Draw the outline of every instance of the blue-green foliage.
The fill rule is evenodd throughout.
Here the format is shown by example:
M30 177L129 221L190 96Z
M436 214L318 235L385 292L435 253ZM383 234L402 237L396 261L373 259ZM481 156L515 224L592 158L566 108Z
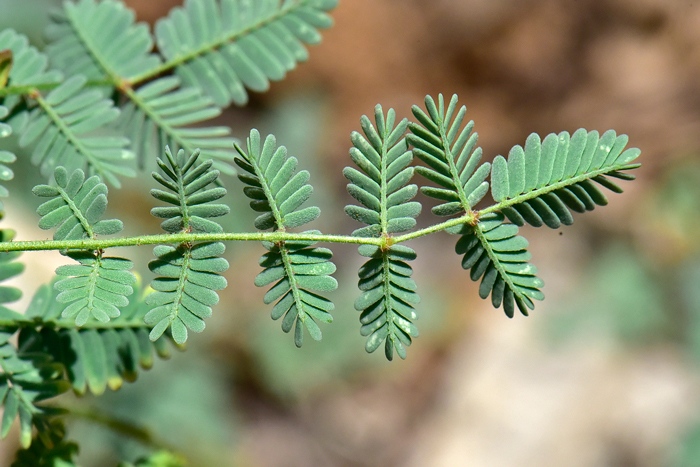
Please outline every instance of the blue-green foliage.
M41 419L52 412L34 404L46 399L54 397L66 391L69 387L68 383L62 379L63 371L63 366L53 361L49 354L38 352L25 352L19 351L8 341L17 330L4 328L0 332L0 366L4 370L0 375L0 401L4 409L2 420L0 424L0 438L6 437L15 419L19 416L20 424L20 442L23 447L28 447L31 442L31 432L33 423L41 424Z
M337 282L331 275L336 269L330 259L333 253L325 248L313 247L314 241L294 241L262 244L270 251L261 258L260 265L266 268L256 277L255 284L260 287L275 283L266 294L264 300L266 304L276 302L271 313L274 320L284 317L281 328L286 332L295 329L294 343L300 348L303 342L303 331L304 325L313 339L320 340L323 335L315 320L329 323L333 320L330 312L334 307L333 303L315 292L327 292L337 289ZM309 173L305 171L296 172L297 158L288 156L285 146L277 147L275 137L269 134L262 145L259 132L253 129L247 141L247 152L236 146L240 156L235 159L236 164L246 173L239 174L239 179L246 184L244 192L251 200L250 205L256 212L263 212L255 220L256 229L264 230L285 231L311 222L320 215L320 209L316 206L299 208L310 197L313 189L309 183ZM305 233L321 233L316 230Z
M641 154L638 148L624 150L629 138L625 135L617 136L614 130L609 130L600 137L598 132L579 129L571 136L566 132L550 134L542 141L538 135L533 133L528 137L524 148L518 145L512 148L507 159L499 155L494 159L491 177L493 199L500 203L510 201L510 205L501 209L511 222L521 226L526 223L538 227L544 224L551 228L558 228L561 224L568 225L574 223L570 210L577 212L591 211L597 205L607 205L607 199L593 181L617 193L621 193L622 189L605 175L631 181L635 177L623 171L639 167L639 164L629 164Z
M134 24L135 14L120 1L108 0L81 0L77 2L64 2L63 9L54 11L52 15L52 22L47 28L46 33L49 44L46 49L52 64L70 76L80 74L93 81L103 80L112 77L127 79L135 77L159 65L161 61L159 56L151 53L153 46L153 41L147 23Z
M479 295L485 300L491 293L492 305L497 308L502 305L507 316L513 317L516 303L519 309L524 315L528 314L528 309L535 309L531 299L541 300L545 298L540 289L545 284L540 278L536 277L537 269L527 262L532 256L527 250L528 242L524 237L517 235L518 229L517 225L504 223L504 216L498 212L482 216L478 224L461 228L464 233L455 246L456 253L464 256L462 260L462 268L471 270L469 275L473 281L481 280Z
M11 286L0 286L0 320L7 322L14 322L14 325L0 326L0 402L4 409L0 427L0 438L6 437L15 419L20 418L20 440L23 447L28 447L31 442L31 432L33 423L41 423L48 411L34 404L60 394L70 386L62 380L63 370L62 366L54 361L50 354L35 352L21 347L17 348L9 341L20 326L28 321L28 317L10 310L3 305L6 303L16 301L22 296L20 290ZM20 252L0 253L0 281L5 281L20 274L24 268L23 264L15 261ZM0 241L11 241L15 233L8 230L0 230Z
M56 274L66 278L55 282L55 289L60 292L56 298L58 302L68 305L62 311L61 317L65 319L74 318L77 326L84 326L91 317L103 323L120 316L120 308L129 305L129 298L133 293L133 286L136 282L136 278L130 270L133 266L132 262L123 258L103 256L102 252L83 251L81 252L70 252L66 254L80 264L63 265L56 269Z
M54 172L55 185L37 185L32 190L35 195L50 199L39 206L36 211L41 217L39 227L45 230L56 228L53 236L54 240L76 240L84 238L94 239L98 234L107 235L118 233L123 229L123 224L119 219L100 220L106 209L108 189L98 176L91 176L86 181L84 172L77 168L69 177L67 170L59 165Z
M190 154L199 148L203 157L215 159L214 167L227 175L232 175L236 172L229 163L233 158L233 147L234 139L230 137L230 128L222 126L206 127L191 127L221 114L222 109L214 105L210 97L206 96L199 87L181 87L179 77L167 76L153 81L141 87L130 95L131 100L124 105L122 113L116 124L131 140L131 146L139 156L139 166L144 167L152 154L160 152L165 146L169 146L174 153L181 149Z
M39 166L43 176L50 177L57 166L64 166L69 170L84 169L91 175L96 174L116 187L121 186L117 175L133 177L136 173L129 163L134 157L133 153L125 148L129 142L126 138L119 136L94 135L95 130L102 130L117 118L119 113L112 100L103 98L101 91L85 89L87 79L82 75L74 75L44 96L38 94L34 95L34 109L17 116L14 121L19 137L19 146L32 148L31 160L33 164Z
M404 136L409 122L405 118L395 126L395 112L390 108L385 118L381 105L376 105L375 110L376 129L367 116L360 118L364 135L353 131L351 138L354 146L350 150L350 156L360 170L346 166L343 173L350 182L347 187L349 193L364 206L349 205L344 209L349 216L368 225L353 232L355 236L379 237L411 230L416 224L415 218L421 211L421 204L412 200L418 191L417 185L409 183L415 170L410 165L413 158ZM418 330L412 322L418 318L413 306L419 302L415 281L411 277L413 271L406 261L415 259L416 255L411 248L401 245L393 245L382 248L366 245L359 247L359 254L370 258L359 270L361 296L355 301L355 308L360 312L361 334L369 337L366 344L367 352L373 352L384 342L386 358L393 360L394 351L402 358L406 357L406 346L410 345L413 337L418 337Z
M11 180L14 176L13 171L6 164L13 163L16 159L16 155L6 150L0 150L0 180L4 181ZM0 139L8 137L12 134L12 129L10 125L2 122L7 116L10 111L4 106L0 105ZM0 185L0 197L7 197L9 194L8 190L4 186ZM4 207L0 201L0 217L2 216Z
M205 327L203 320L211 315L213 306L220 300L216 291L225 288L227 284L225 278L219 275L228 269L228 263L222 256L226 248L222 242L208 242L194 243L188 242L177 246L161 245L154 248L155 259L149 263L149 269L159 275L150 285L155 291L146 298L146 303L152 308L145 317L145 322L152 327L150 339L156 341L169 327L175 342L184 343L187 338L187 329L200 333ZM164 175L154 172L152 177L168 190L152 189L151 193L156 199L173 205L168 207L155 207L151 212L154 216L165 219L160 226L169 233L200 232L222 232L221 226L210 218L227 214L230 210L227 205L212 203L227 194L223 187L211 187L219 175L219 170L212 170L212 159L199 163L199 150L188 156L182 148L175 157L166 146L166 160L158 159L158 163Z
M269 81L280 80L301 61L305 61L309 56L303 44L316 44L322 39L317 29L330 27L333 20L325 13L337 6L337 0L302 0L298 1L258 0L251 2L243 0L187 0L182 8L175 7L167 17L159 20L154 28L158 47L166 60L179 63L175 71L186 84L204 89L217 105L227 105L233 102L238 105L244 105L249 100L246 88L260 92L269 89Z
M491 171L489 162L479 165L482 153L481 147L475 148L478 137L477 133L471 133L474 126L473 120L461 128L466 112L466 107L462 106L456 114L458 98L454 94L446 110L443 97L440 93L437 106L431 95L425 98L426 112L414 105L411 110L418 122L409 124L410 131L414 134L408 135L408 141L413 147L413 154L427 165L415 168L418 173L441 187L421 187L421 191L426 195L444 202L432 208L433 213L440 216L449 216L470 211L488 192L488 184L485 180Z
M135 283L135 276L129 271L133 266L131 262L123 258L105 257L102 251L83 250L66 254L80 264L60 266L56 271L57 275L67 277L54 285L61 292L56 300L67 305L62 312L62 318L74 318L77 326L83 326L92 317L103 323L119 316L119 308L126 306L130 301L126 298L134 292L131 286ZM38 207L37 213L42 216L39 225L42 229L55 229L54 240L75 240L84 238L95 239L98 234L113 234L122 230L122 222L118 220L100 220L107 207L107 188L97 175L86 179L82 170L76 169L69 177L65 168L60 166L54 171L55 185L37 185L32 191L38 196L52 198Z
M116 390L126 381L135 381L138 375L139 367L150 368L153 364L154 351L162 358L168 358L171 354L167 335L153 342L149 341L149 332L143 322L148 309L140 295L134 298L107 326L95 321L80 330L61 319L65 305L56 299L59 292L50 285L42 285L37 291L27 309L26 316L33 323L40 323L38 327L32 326L23 326L19 339L22 348L32 352L43 352L48 354L65 367L65 377L76 394L84 394L88 389L94 394L102 394L107 387Z
M0 50L8 50L12 51L13 61L7 86L14 87L36 85L46 83L55 83L61 81L63 77L62 73L57 70L47 70L49 61L47 56L39 51L34 47L29 45L29 41L26 36L19 34L12 29L5 29L0 34ZM22 94L10 94L4 98L3 105L12 111L23 99Z

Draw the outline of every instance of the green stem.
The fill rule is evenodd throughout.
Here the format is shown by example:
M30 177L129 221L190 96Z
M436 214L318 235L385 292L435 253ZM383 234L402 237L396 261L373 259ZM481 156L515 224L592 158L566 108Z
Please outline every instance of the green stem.
M308 241L351 244L363 244L383 246L386 240L382 238L372 237L363 237L306 233L293 233L281 231L271 232L237 233L186 233L151 235L105 239L59 240L0 242L0 252L21 251L64 250L96 250L109 248L161 244L178 244L186 242L217 241L268 241L274 243L289 241ZM391 238L391 243L395 244L444 230L450 227L466 223L473 224L478 217L470 213L465 215L413 232Z
M336 243L367 244L380 245L382 240L378 238L368 238L347 236L281 232L258 232L254 233L190 233L166 234L93 240L89 239L77 240L47 241L22 241L0 242L0 252L19 251L60 250L94 250L107 248L161 244L178 244L186 242L213 241L267 241L275 243L283 241L312 241Z

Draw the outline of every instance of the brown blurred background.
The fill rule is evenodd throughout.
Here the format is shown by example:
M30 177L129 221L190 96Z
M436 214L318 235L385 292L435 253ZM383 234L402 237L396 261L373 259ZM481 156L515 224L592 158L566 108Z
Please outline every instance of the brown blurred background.
M524 142L528 134L612 128L630 136L630 145L642 148L637 182L624 182L625 194L609 196L610 205L576 217L573 226L558 230L524 228L548 298L529 317L510 320L477 296L477 286L460 267L448 235L436 235L414 241L416 280L424 301L419 307L421 335L410 348L408 360L385 363L380 352L366 356L353 307L358 259L354 248L335 247L340 291L334 295L336 324L324 327L324 340L297 350L262 304L263 291L251 287L261 249L248 244L231 246L229 285L204 334L192 337L189 351L143 375L137 383L88 403L151 428L190 457L193 465L363 467L367 466L676 467L700 465L700 58L700 3L684 0L342 0L321 45L310 48L310 58L264 94L253 94L249 107L228 109L221 120L243 139L252 126L275 134L310 171L324 215L316 226L327 232L347 233L358 226L340 214L348 198L341 171L348 161L349 135L378 102L409 118L411 104L422 104L425 94L458 94L475 126L487 161ZM82 442L83 465L104 465L142 449L78 421L72 434ZM142 204L142 222L126 234L159 228L147 215L150 201L130 193L148 182L134 182L133 190L110 193L110 209L127 221L135 203ZM153 23L179 2L169 0L127 1L141 20ZM236 181L231 181L234 230L251 230L251 217ZM434 222L426 206L420 223ZM26 227L25 237L44 238Z

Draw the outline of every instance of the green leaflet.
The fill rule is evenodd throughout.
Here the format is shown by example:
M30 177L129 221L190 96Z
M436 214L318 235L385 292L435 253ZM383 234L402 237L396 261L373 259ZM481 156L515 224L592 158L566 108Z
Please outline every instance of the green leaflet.
M177 64L176 72L186 84L202 88L218 105L225 106L232 102L243 106L248 100L247 89L260 92L269 89L269 81L280 80L300 62L306 61L308 54L303 44L316 44L321 40L317 29L330 27L333 21L326 13L336 6L337 0L301 0L281 2L277 0L258 0L253 3L242 0L190 0L181 8L174 8L167 18L160 19L155 26L155 36L160 51L169 62Z
M334 308L333 303L317 293L332 291L337 288L337 281L329 275L335 272L335 265L330 262L333 253L328 249L312 247L315 242L281 242L274 244L263 243L269 252L263 255L260 264L265 268L254 281L257 286L265 286L274 283L263 299L266 304L275 303L272 312L272 319L282 319L282 328L285 333L295 328L294 339L296 347L301 347L303 342L303 330L305 326L313 340L321 340L322 334L316 321L331 323L332 317L329 312ZM260 230L284 230L301 226L316 219L320 214L320 209L316 206L301 208L314 190L307 182L309 178L308 171L297 172L297 158L288 156L285 146L277 147L275 137L269 134L262 145L259 132L253 129L247 141L247 153L236 144L236 149L240 155L234 161L246 173L239 174L239 179L247 185L243 192L251 199L250 205L254 210L262 213L255 221L255 226ZM321 233L315 230L304 233Z
M616 193L622 192L621 188L607 177L614 177L626 180L635 178L623 172L640 166L631 162L641 154L638 148L625 149L629 138L625 135L618 136L612 129L600 136L598 132L579 129L572 136L567 132L548 135L543 141L534 133L529 136L524 147L516 146L511 149L507 160L500 155L495 158L491 171L492 197L504 206L500 209L512 223L522 226L527 223L536 227L543 225L553 228L573 223L573 218L570 211L581 212L594 209L595 205L607 205L606 197L593 181Z
M5 252L0 254L0 282L16 277L24 271L24 264L16 260L21 254L21 252ZM20 299L22 295L21 290L13 286L0 286L0 313L15 320L23 320L22 316L4 307L3 304L13 302ZM0 241L4 242L11 241L15 236L15 231L8 229L2 229L0 232Z
M0 424L0 438L6 437L15 419L19 416L20 424L20 443L23 448L29 447L32 438L31 433L33 423L37 423L48 414L46 410L34 404L43 400L59 395L67 390L69 386L67 382L62 379L63 369L61 365L54 362L45 354L19 350L7 341L14 331L2 330L0 334L4 342L0 346L0 362L3 372L0 376L0 402L4 409L3 415Z
M74 318L76 326L84 326L90 318L105 323L112 319L119 317L120 313L119 309L129 304L128 297L133 294L133 286L136 282L136 277L130 271L134 264L124 258L106 257L100 252L84 252L70 252L66 254L79 263L79 266L73 265L60 266L56 271L56 275L67 277L56 282L54 286L59 293L55 300L66 305L62 312L61 317L65 319Z
M160 65L161 61L158 55L150 53L153 48L153 41L147 23L134 24L135 14L120 1L108 0L97 2L93 0L81 0L77 2L65 2L62 10L55 11L52 16L52 23L47 27L46 34L50 43L46 49L53 65L70 75L83 74L91 81L122 78L129 79L148 71Z
M15 162L16 158L15 154L4 150L0 150L0 180L5 181L11 180L14 176L14 172L6 164ZM10 125L2 122L10 112L7 107L0 105L0 139L8 137L12 134L12 129ZM9 194L8 190L4 186L0 185L0 197L7 197ZM0 201L0 217L2 216L4 207Z
M65 305L56 299L59 291L50 285L43 285L38 289L31 302L26 313L27 317L40 322L40 327L26 326L21 329L19 339L21 348L50 355L66 368L66 377L75 393L84 394L88 389L94 394L102 394L108 387L113 390L119 389L125 380L129 382L135 381L138 375L139 367L147 369L153 365L153 351L161 358L168 358L172 352L167 342L171 340L165 336L152 343L149 339L149 330L143 321L148 309L144 304L142 291L137 292L140 299L130 300L129 304L121 309L120 316L111 320L107 325L93 320L88 328L76 329L60 319Z
M236 172L229 163L233 157L233 145L235 141L230 135L231 130L225 126L202 127L191 127L222 114L222 109L214 104L210 97L204 95L202 89L195 87L181 87L179 77L167 76L150 82L134 91L128 89L126 93L130 100L124 107L121 116L116 122L116 127L130 137L132 149L139 155L139 166L144 167L154 154L159 154L166 145L175 153L182 148L189 154L199 149L203 157L215 159L215 168L226 174L232 175Z
M470 278L475 281L481 280L479 295L484 299L491 295L493 306L497 308L502 305L507 316L513 317L516 304L522 314L527 315L529 309L534 309L533 299L541 300L545 297L539 289L545 284L536 275L538 270L527 262L531 256L527 251L528 241L517 235L519 229L516 225L503 223L504 217L500 212L484 215L475 226L466 226L463 234L455 246L455 251L462 256L462 268L470 270Z
M34 403L58 395L68 388L60 379L62 372L60 365L56 365L47 355L34 354L23 349L17 350L10 341L20 325L25 324L28 318L3 306L6 303L18 300L21 296L20 290L10 286L1 286L0 292L0 314L4 320L13 320L17 326L0 326L0 393L0 404L3 408L3 414L0 423L0 438L6 437L15 419L20 418L20 443L25 448L30 445L32 424L45 415L44 409L37 407ZM5 281L20 274L24 268L23 264L13 261L20 255L19 251L10 253L0 253L0 281ZM12 230L0 230L0 241L11 241L15 234Z
M58 82L62 80L62 74L57 70L47 71L48 57L29 44L28 38L8 28L0 32L0 50L10 50L15 59L9 72L8 88ZM12 111L22 100L22 96L17 95L9 95L4 98L3 105ZM22 60L17 60L18 56Z
M350 149L350 157L360 170L348 167L344 168L344 175L349 181L348 192L364 206L349 205L344 209L350 217L369 225L354 231L352 235L378 237L404 232L413 228L416 223L415 219L422 209L420 203L411 201L417 192L417 185L407 185L413 174L411 164L413 157L404 136L408 127L408 120L404 119L395 125L395 110L390 108L385 117L381 105L377 105L374 112L376 128L366 115L361 118L361 124L364 135L353 131L351 138L354 147ZM360 254L371 258L359 270L361 296L355 301L355 308L360 312L361 334L368 337L366 348L367 352L374 352L383 342L387 359L392 360L395 351L403 360L406 356L406 348L419 334L413 322L417 317L412 305L419 303L419 296L415 293L416 285L411 277L412 269L404 260L415 258L415 252L409 248L397 245L384 249L365 246L359 247ZM404 254L398 257L397 252Z
M188 157L183 149L178 150L177 156L173 156L170 148L166 146L165 151L166 159L157 158L157 162L163 173L153 172L152 177L169 191L154 189L150 192L155 198L173 205L173 207L157 207L150 210L153 216L166 219L161 224L161 228L170 233L195 231L202 232L222 232L221 226L209 218L221 216L230 213L230 208L223 204L216 204L212 202L225 196L226 190L222 187L213 188L209 187L217 180L220 171L212 169L213 161L209 160L199 162L200 150L195 150Z
M117 176L134 177L136 172L127 165L134 157L133 153L126 149L128 139L116 136L94 136L95 130L103 130L119 116L119 110L110 99L105 99L98 90L85 90L87 79L84 75L74 75L44 96L38 93L34 97L37 105L32 111L25 111L13 119L19 139L19 146L32 148L31 160L33 164L39 166L41 174L49 178L58 166L63 166L70 170L81 169L86 170L91 176L95 174L116 187L120 187L120 182Z
M11 50L7 49L0 50L0 89L6 88L13 62L13 55Z
M97 176L91 176L86 181L84 172L80 169L74 170L70 176L64 167L60 166L55 169L53 176L57 185L36 185L32 191L36 196L52 198L37 207L37 212L41 217L39 227L45 230L56 228L53 236L54 240L75 240L85 238L95 239L98 234L105 235L117 233L122 230L123 226L122 222L116 219L108 220L100 220L106 209L108 188Z
M418 328L413 323L418 317L413 307L420 301L415 282L411 277L412 269L405 261L407 255L414 257L415 253L410 248L398 245L386 249L375 247L360 251L362 255L371 257L360 269L358 274L360 279L358 285L362 293L355 303L355 308L360 312L361 334L368 337L365 348L367 352L374 352L383 342L386 359L392 360L395 352L404 360L406 356L406 347L412 343L412 339L419 336Z
M221 257L226 247L220 242L189 242L176 246L161 245L154 248L155 259L149 263L149 269L159 275L150 285L155 291L146 297L146 302L151 308L144 318L147 325L151 326L150 339L154 342L169 328L175 342L182 344L187 340L188 331L201 332L205 328L204 319L212 315L212 306L218 303L219 297L215 291L224 289L228 283L220 274L228 269L228 262ZM199 162L199 150L195 151L188 157L181 148L174 158L170 150L166 147L166 160L156 160L164 175L154 172L152 177L168 190L152 189L151 194L157 199L173 205L172 207L156 207L151 211L154 216L167 219L160 224L168 232L223 232L221 226L209 218L223 216L229 212L228 205L212 203L226 195L224 187L212 187L220 172L212 169L212 160Z
M461 129L466 113L466 107L462 106L456 113L458 100L457 95L453 95L446 109L443 97L440 93L437 105L431 96L426 96L425 101L427 113L417 106L412 106L412 111L418 122L409 125L412 134L408 136L408 141L413 147L413 154L427 165L417 167L416 172L443 188L421 187L424 194L440 200L449 202L435 206L432 210L435 215L448 216L467 213L484 197L488 190L488 184L485 180L491 171L489 162L479 165L482 153L481 148L475 148L478 137L476 133L471 134L475 122L470 121Z
M31 446L27 448L19 450L11 467L31 467L44 466L67 467L78 467L72 460L78 453L78 445L65 439L66 431L62 421L54 419L42 425L41 430L32 441Z

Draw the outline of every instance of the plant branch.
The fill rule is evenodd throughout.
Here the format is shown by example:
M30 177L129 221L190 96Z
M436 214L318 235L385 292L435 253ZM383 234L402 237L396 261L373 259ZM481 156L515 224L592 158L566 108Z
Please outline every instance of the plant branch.
M0 252L21 251L64 250L96 250L115 247L122 247L161 244L178 244L186 242L217 241L268 241L274 243L289 241L308 241L334 243L375 245L382 247L386 246L387 239L380 237L363 237L306 233L277 232L229 233L186 233L151 235L105 239L22 241L0 242ZM389 237L390 244L400 243L465 223L474 223L478 217L474 212L432 226L399 236Z

